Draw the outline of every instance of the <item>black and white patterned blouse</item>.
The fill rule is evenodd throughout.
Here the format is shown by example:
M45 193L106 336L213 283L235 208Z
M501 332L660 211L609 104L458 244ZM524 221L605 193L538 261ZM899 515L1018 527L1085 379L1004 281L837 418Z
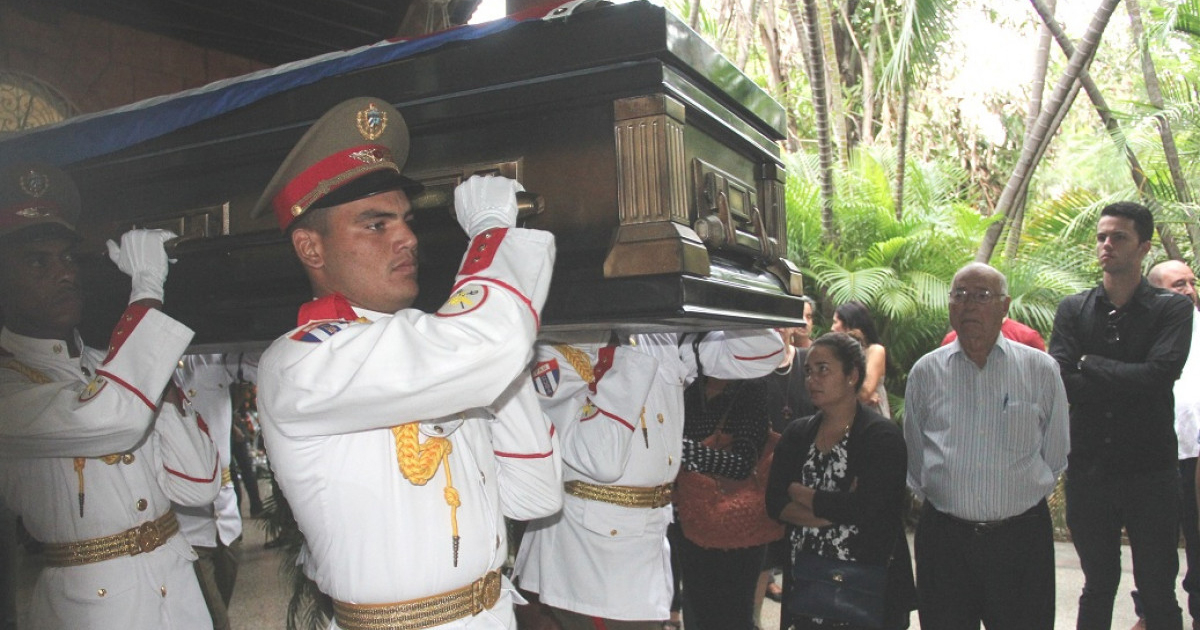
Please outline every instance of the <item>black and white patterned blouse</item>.
M860 534L859 528L854 524L835 524L825 527L797 527L789 528L790 533L792 561L794 566L797 553L808 553L824 557L855 561L860 560L855 553L855 543ZM848 436L844 435L827 453L821 453L814 443L810 445L807 456L802 466L799 480L801 484L817 490L849 492L854 480L847 475L848 454L847 449ZM814 623L822 624L826 621L813 618Z
M688 470L735 479L744 479L753 473L767 437L769 422L766 406L765 385L758 380L729 381L720 393L708 400L704 400L704 379L698 379L685 392L685 417L682 467ZM701 443L721 424L722 416L724 420L722 431L732 440L728 450L710 448Z

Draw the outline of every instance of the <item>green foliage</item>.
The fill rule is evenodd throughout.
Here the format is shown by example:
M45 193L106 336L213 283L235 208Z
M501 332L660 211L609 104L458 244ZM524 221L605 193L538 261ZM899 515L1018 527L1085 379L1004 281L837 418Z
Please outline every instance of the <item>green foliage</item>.
M909 160L910 185L906 187L906 215L897 220L891 206L891 182L894 176L894 155L888 147L857 150L848 169L839 175L835 214L839 238L835 243L821 240L815 156L803 154L791 155L787 193L791 258L807 276L806 285L819 304L819 329L826 330L834 307L849 300L861 301L871 309L889 356L887 385L897 417L902 415L902 395L909 368L919 357L937 347L949 327L947 297L954 273L973 259L976 246L991 220L974 209L964 169L946 160L926 161ZM1033 207L1018 264L1000 260L996 266L1008 276L1012 305L1009 315L1049 335L1056 306L1063 296L1090 286L1098 274L1090 245L1098 209L1110 200L1077 190L1045 205Z

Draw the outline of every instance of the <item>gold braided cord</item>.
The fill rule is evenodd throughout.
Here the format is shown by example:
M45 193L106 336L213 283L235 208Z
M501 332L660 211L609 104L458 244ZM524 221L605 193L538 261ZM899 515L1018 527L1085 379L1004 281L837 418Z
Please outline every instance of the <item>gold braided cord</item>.
M39 385L49 384L55 382L46 374L11 357L7 357L0 361L0 366L17 372L33 383ZM80 516L83 517L85 496L84 481L84 471L86 460L82 457L74 457L73 462L73 467L77 476L78 490L77 494ZM121 460L122 454L112 454L97 458L109 465L114 465Z
M439 464L444 467L446 478L446 485L443 493L444 499L451 509L452 540L454 547L454 563L457 567L459 536L457 518L457 508L461 506L460 496L452 481L449 459L453 447L449 439L438 437L429 437L422 443L420 439L419 424L414 422L391 427L393 435L398 464L403 477L414 485L423 486L436 474Z
M590 385L595 382L594 369L590 359L586 353L579 349L568 345L555 345L554 348L563 355L566 360L582 379Z
M38 370L11 358L6 358L0 365L1 366L17 372L25 377L35 384L48 384L54 381L49 376Z
M419 440L419 425L415 422L392 427L398 463L403 476L415 485L425 485L436 473L439 464L452 449L451 443L446 438L430 437L423 443Z

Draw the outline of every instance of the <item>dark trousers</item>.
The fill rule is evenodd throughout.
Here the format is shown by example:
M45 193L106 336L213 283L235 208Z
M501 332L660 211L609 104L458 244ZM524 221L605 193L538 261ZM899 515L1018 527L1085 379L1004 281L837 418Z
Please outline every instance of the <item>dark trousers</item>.
M915 536L916 573L921 630L977 630L982 622L988 630L1053 630L1055 614L1055 575L1052 525L1047 505L1044 501L1022 515L991 526L975 527L940 512L926 501Z
M239 479L249 500L251 514L257 516L263 508L257 483L257 477L248 443L237 440L231 440L231 455L236 465L238 474L234 481L234 487L239 506L241 505L242 493L239 488Z
M684 626L689 630L754 630L754 596L767 545L727 550L702 548L681 536L677 539L682 582Z
M19 554L17 534L17 520L15 515L0 504L0 630L17 630L17 559Z
M217 547L194 546L193 550L197 553L197 560L192 564L213 623L214 630L229 630L231 626L228 614L228 607L231 600L241 558L241 536L228 547L217 539Z
M1180 504L1181 526L1185 543L1186 567L1182 585L1188 597L1187 605L1189 613L1194 622L1200 619L1200 524L1200 514L1197 509L1195 477L1196 473L1197 457L1179 461L1180 479Z
M1182 612L1176 600L1174 582L1178 573L1179 491L1178 470L1173 468L1165 471L1117 476L1068 471L1066 485L1067 521L1085 578L1077 621L1077 630L1108 630L1111 626L1112 610L1120 579L1121 529L1126 531L1133 560L1134 582L1139 593L1147 630L1179 630L1182 626Z

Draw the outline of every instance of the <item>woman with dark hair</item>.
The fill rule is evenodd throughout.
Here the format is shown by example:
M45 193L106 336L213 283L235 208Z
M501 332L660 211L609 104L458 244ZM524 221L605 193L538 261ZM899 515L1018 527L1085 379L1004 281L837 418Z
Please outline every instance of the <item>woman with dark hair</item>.
M868 309L865 305L857 301L850 301L838 307L835 311L831 331L847 333L859 341L865 350L866 362L866 369L858 397L862 403L887 418L891 418L890 406L885 385L886 367L886 349L882 344Z
M767 513L789 525L790 563L785 575L781 629L835 628L856 630L862 627L816 618L788 608L794 566L807 554L887 567L887 588L884 600L885 611L883 629L896 630L908 627L909 612L915 607L915 591L909 553L902 522L905 499L906 448L899 426L861 405L857 396L866 372L866 359L861 345L846 333L830 333L817 339L806 354L806 384L818 414L789 425L776 448L767 487Z

